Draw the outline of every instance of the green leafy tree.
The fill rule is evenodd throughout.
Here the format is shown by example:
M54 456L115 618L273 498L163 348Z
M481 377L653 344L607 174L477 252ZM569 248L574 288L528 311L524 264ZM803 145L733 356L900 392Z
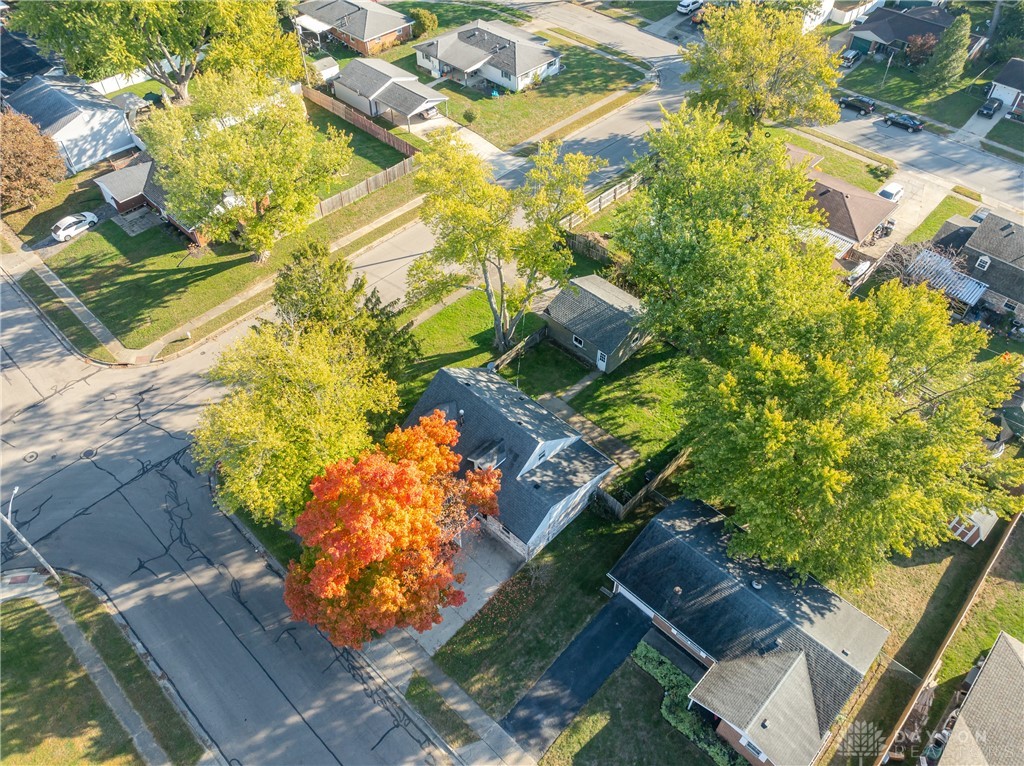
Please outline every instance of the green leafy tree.
M572 260L557 221L585 208L584 182L602 163L583 154L558 155L558 144L542 143L522 186L512 192L495 183L491 167L451 131L438 131L431 142L431 151L424 154L415 187L426 196L421 215L436 237L432 250L416 262L410 271L410 299L444 296L456 288L481 280L492 314L497 349L510 349L519 323L536 298L551 285L565 283ZM525 217L525 226L517 226L513 221L521 208Z
M32 206L53 191L55 182L64 178L67 173L67 167L59 155L57 145L50 137L43 135L27 117L13 112L0 112L0 188L0 198L4 208L9 209Z
M348 136L329 128L328 140L323 140L306 115L302 100L283 85L254 72L237 71L226 75L208 72L195 81L192 105L155 111L138 129L158 167L158 179L166 192L168 207L180 221L199 224L201 231L213 241L225 241L240 232L241 241L265 259L277 237L306 229L319 198L318 190L341 173L352 157Z
M262 523L278 522L290 528L310 497L310 483L325 467L367 448L371 442L369 418L393 409L397 404L395 384L382 375L357 333L338 334L319 326L300 333L288 334L258 330L247 335L224 353L210 374L212 380L228 389L224 398L206 408L194 433L193 454L203 471L219 467L218 505L228 513L244 509Z
M191 81L205 55L205 66L222 71L249 67L277 77L294 78L301 74L301 58L295 43L281 32L277 22L276 4L268 0L76 0L20 3L11 13L10 28L27 32L43 45L62 54L68 71L90 80L142 70L171 91L178 100L187 101Z
M965 14L956 17L951 26L943 33L926 64L920 68L921 79L934 89L946 89L951 87L962 77L969 53L970 19L969 15Z
M332 258L325 242L309 242L294 252L290 263L278 273L273 292L273 299L281 333L289 335L323 327L333 334L357 333L361 337L370 358L384 374L394 380L419 354L418 342L412 333L412 322L401 323L398 301L384 303L375 287L367 295L365 275L353 275L352 265L344 258Z
M839 112L830 94L839 79L837 55L830 52L826 41L819 35L803 33L803 15L798 11L786 11L748 1L729 7L705 7L704 43L692 43L682 50L683 59L690 67L683 80L697 83L700 90L691 97L694 103L715 104L736 124L750 131L768 121L809 121L828 124L838 121Z
M436 31L438 27L438 19L436 15L430 11L424 8L416 8L409 11L409 16L414 19L413 32L414 37L419 38L425 36L430 35Z

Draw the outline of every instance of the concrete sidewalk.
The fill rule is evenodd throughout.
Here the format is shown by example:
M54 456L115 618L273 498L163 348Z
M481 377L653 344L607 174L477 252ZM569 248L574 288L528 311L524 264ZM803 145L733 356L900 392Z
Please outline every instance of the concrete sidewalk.
M550 412L571 425L577 430L581 432L587 442L612 460L622 469L628 468L640 458L639 454L626 444L578 413L563 400L551 395L544 395L537 399L538 403Z

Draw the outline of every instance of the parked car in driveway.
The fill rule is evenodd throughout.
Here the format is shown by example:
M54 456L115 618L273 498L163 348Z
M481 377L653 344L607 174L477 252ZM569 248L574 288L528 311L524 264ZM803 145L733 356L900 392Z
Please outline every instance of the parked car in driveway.
M987 99L982 106L978 109L977 114L990 119L999 111L1003 108L1003 102L1001 99L992 97Z
M840 68L851 68L859 61L863 54L859 51L851 49L844 50L840 57Z
M885 114L884 121L885 125L899 127L911 132L918 132L923 130L924 123L920 120L914 117L908 115L893 113Z
M887 184L876 193L881 197L894 203L900 201L904 193L904 188L898 183L894 182Z
M690 14L696 11L704 4L704 0L681 0L676 7L676 11L683 14Z
M876 102L869 98L861 96L843 96L838 99L839 107L853 109L858 111L861 115L865 115L875 110L876 106Z
M97 216L92 213L86 212L64 217L59 220L51 229L51 233L54 239L59 242L67 242L73 237L95 226L98 221Z

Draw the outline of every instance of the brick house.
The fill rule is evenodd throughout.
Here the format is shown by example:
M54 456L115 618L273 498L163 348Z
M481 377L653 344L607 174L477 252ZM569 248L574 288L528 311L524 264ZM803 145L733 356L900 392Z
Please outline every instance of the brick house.
M1003 314L1013 314L1015 319L1024 322L1024 225L988 212L970 235L963 247L966 271L972 277L986 284L988 288L982 297L982 302L986 307Z
M413 19L372 0L310 0L295 6L298 14L294 22L303 36L311 36L322 42L322 35L327 34L365 56L372 56L412 39Z

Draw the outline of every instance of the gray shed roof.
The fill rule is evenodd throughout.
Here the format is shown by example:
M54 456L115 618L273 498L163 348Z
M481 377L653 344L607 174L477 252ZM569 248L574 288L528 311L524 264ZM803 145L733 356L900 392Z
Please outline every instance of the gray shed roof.
M476 20L413 47L418 51L464 71L472 71L486 63L517 76L531 71L560 58L560 53L556 50L532 40L514 27L502 23Z
M141 194L153 205L167 214L165 191L156 180L156 164L146 152L141 152L127 166L95 178L95 183L104 186L112 196L121 203ZM187 227L192 225L175 219Z
M1001 630L969 694L964 701L948 742L939 760L940 766L1005 766L1024 763L1024 659L1024 643Z
M642 312L641 300L596 275L588 275L574 279L554 298L544 311L547 316L577 336L594 344L600 350L610 353L626 341L635 330Z
M940 290L950 297L960 301L969 306L974 306L988 288L988 284L965 274L955 270L952 263L946 258L930 250L925 249L918 254L907 269L907 275L918 282L926 283L933 289Z
M412 23L412 19L398 12L372 0L310 0L296 6L297 13L308 16L363 41L369 40L399 29Z
M744 731L775 763L810 764L829 728L877 656L889 631L812 579L799 588L783 573L767 569L754 561L731 560L726 553L725 519L706 506L690 501L678 501L652 520L611 571L609 575L707 653L716 663L692 691L692 699ZM758 591L751 586L756 579L762 585Z
M122 109L78 77L65 75L43 77L39 76L32 77L28 82L7 98L8 105L16 111L29 117L45 135L51 136L81 116L91 112L111 110L121 113Z
M340 85L365 98L378 101L379 103L404 115L411 116L428 107L445 101L448 97L419 82L416 76L388 62L378 59L367 58L352 60L341 72L337 80Z
M614 466L610 460L584 442L578 432L493 372L480 368L444 368L438 371L406 420L407 426L439 409L453 419L460 419L460 439L456 449L463 457L463 469L471 467L469 459L489 452L503 457L501 487L498 497L499 519L523 543L529 542L540 527L551 507L593 479L608 472ZM547 442L569 443L520 476L528 460Z

